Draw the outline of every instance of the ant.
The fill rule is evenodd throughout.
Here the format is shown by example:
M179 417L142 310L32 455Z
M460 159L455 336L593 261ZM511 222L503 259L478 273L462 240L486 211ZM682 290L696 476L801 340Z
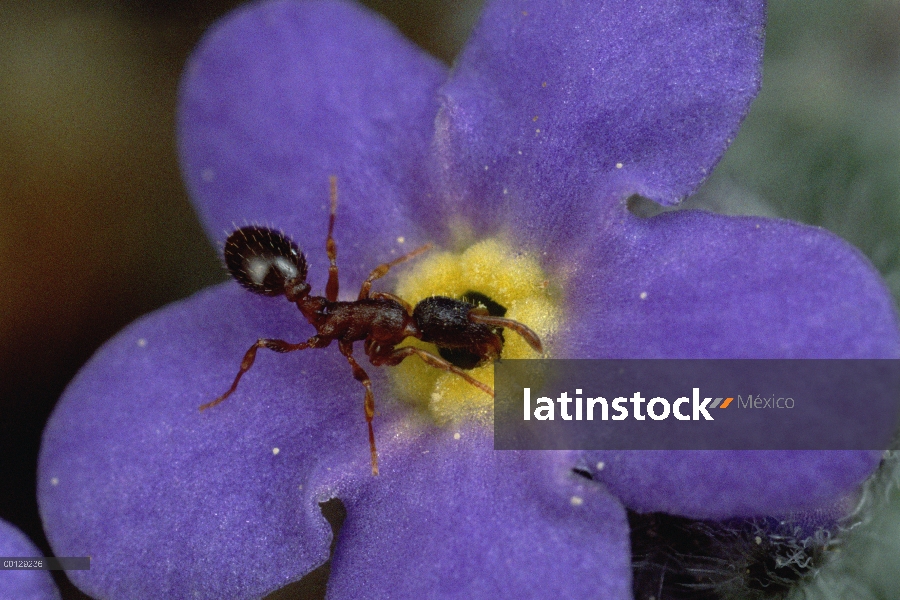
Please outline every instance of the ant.
M333 237L337 202L337 179L330 176L331 207L326 245L330 266L324 297L310 295L306 259L295 243L281 233L265 227L247 226L234 231L225 242L224 253L227 269L237 282L254 293L273 297L284 296L295 305L317 332L305 342L293 343L278 339L259 339L246 352L230 389L214 400L200 407L201 412L220 403L235 391L241 378L253 365L259 347L283 353L314 348L326 348L333 340L350 365L353 375L365 388L365 417L367 422L373 475L378 475L378 460L372 422L375 410L371 379L353 356L353 342L363 341L365 353L373 366L395 366L410 356L417 355L428 365L457 375L493 398L493 390L444 358L413 346L395 347L409 337L433 343L443 350L470 355L466 365L472 368L499 359L503 344L501 327L516 331L536 352L542 352L542 344L537 335L523 323L490 314L485 306L441 296L428 297L414 306L393 294L371 291L372 283L387 274L390 269L429 250L432 246L427 244L392 261L377 266L363 283L355 301L338 301L338 268L336 262L336 244Z

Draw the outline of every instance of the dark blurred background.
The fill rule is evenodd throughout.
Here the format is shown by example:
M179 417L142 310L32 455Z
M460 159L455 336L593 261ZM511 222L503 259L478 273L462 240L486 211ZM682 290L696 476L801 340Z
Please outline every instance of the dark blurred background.
M175 155L174 120L177 84L185 59L207 26L240 2L219 0L0 0L0 516L21 528L48 554L35 503L35 467L42 426L68 381L103 342L136 317L226 278L214 250L203 235L183 188ZM900 0L821 0L814 2L771 1L763 90L734 145L710 181L691 204L727 212L781 216L827 227L862 249L884 275L896 298L900 296ZM364 3L395 21L407 36L449 63L460 47L477 16L481 0L369 0ZM885 516L888 534L900 540L900 515ZM65 597L80 596L63 580Z

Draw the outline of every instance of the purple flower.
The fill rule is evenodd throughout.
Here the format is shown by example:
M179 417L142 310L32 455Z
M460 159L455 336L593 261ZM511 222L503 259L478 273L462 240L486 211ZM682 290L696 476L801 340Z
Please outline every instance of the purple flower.
M44 570L1 570L0 575L0 598L22 600L56 600L60 598L59 592L48 571ZM18 557L27 558L35 558L43 556L41 552L24 533L6 521L0 520L0 556L8 558Z
M540 332L550 357L899 357L900 333L890 296L863 255L826 231L790 222L685 211L642 220L628 212L625 199L636 193L670 206L697 188L729 144L759 85L765 7L760 1L676 2L498 0L491 3L452 71L416 49L384 22L352 4L337 1L263 2L238 11L210 32L187 66L181 93L179 141L187 183L212 239L248 221L278 226L305 247L314 294L324 292L329 175L336 174L340 189L336 233L343 297L350 298L373 266L429 241L439 247L376 284L410 299L451 289L484 292ZM375 383L381 476L371 476L361 387L336 349L260 355L235 395L202 414L196 409L227 389L245 350L258 336L303 341L314 332L284 300L258 297L230 282L147 316L107 343L73 381L46 428L39 466L39 500L48 536L58 555L92 556L92 569L70 573L78 587L99 597L258 597L303 576L328 558L331 529L318 504L339 497L347 512L334 552L328 595L335 598L502 597L632 597L627 507L704 519L777 515L832 505L851 492L875 467L879 455L867 452L494 452L480 391L409 361L394 369L367 368ZM572 473L585 465L594 471L593 481ZM507 332L507 349L519 342Z

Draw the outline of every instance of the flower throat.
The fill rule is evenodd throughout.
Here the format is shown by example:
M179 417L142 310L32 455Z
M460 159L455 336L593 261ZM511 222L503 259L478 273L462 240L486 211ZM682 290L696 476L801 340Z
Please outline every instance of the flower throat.
M433 297L442 297L477 307L482 314L524 325L545 342L558 326L558 294L535 259L499 238L488 238L471 245L460 253L432 251L418 258L400 273L396 289L397 295L416 305ZM425 407L436 422L443 424L472 419L489 425L493 417L493 398L480 393L461 379L407 360L390 373L400 396L412 403ZM499 358L536 358L540 356L520 331L504 325L506 331L494 328L502 344L496 355L489 359L465 349L449 348L439 343L431 344L419 339L407 339L404 344L418 347L437 354L475 379L493 388L493 361Z

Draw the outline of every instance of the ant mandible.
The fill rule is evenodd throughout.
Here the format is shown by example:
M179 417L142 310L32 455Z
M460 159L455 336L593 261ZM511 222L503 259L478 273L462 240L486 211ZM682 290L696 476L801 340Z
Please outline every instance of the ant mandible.
M224 250L226 265L233 278L244 287L255 293L274 297L282 295L295 304L317 333L303 343L292 343L279 339L259 339L245 353L238 372L229 390L214 400L200 407L201 412L220 403L235 391L241 378L252 367L259 347L283 353L313 348L325 348L334 340L352 368L353 377L365 387L364 409L368 429L373 476L378 474L378 460L372 422L375 410L370 378L353 356L353 342L363 341L365 353L373 366L394 366L415 354L430 366L455 374L493 398L493 389L446 360L427 351L413 346L395 347L409 336L432 343L440 348L468 352L476 357L474 367L499 359L503 344L500 328L515 330L536 352L542 352L541 340L530 328L516 321L488 314L487 308L464 301L440 296L427 297L414 307L394 294L370 291L373 282L387 274L391 268L429 250L431 245L427 244L390 262L377 266L363 283L355 301L338 301L338 268L336 262L336 244L333 237L337 202L336 176L330 176L331 206L326 247L330 265L324 297L310 295L311 287L306 281L307 267L305 256L291 240L281 233L265 227L247 226L234 231L227 239Z

